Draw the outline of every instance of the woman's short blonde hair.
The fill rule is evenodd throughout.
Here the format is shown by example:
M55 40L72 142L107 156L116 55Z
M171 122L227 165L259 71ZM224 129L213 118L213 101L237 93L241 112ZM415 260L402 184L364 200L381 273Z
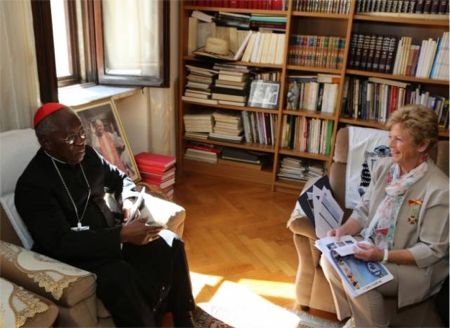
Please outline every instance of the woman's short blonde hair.
M412 136L416 145L420 145L428 141L429 145L426 152L428 152L437 144L439 135L438 124L438 120L437 116L433 110L420 105L407 105L393 112L389 118L386 127L390 130L392 126L398 123Z

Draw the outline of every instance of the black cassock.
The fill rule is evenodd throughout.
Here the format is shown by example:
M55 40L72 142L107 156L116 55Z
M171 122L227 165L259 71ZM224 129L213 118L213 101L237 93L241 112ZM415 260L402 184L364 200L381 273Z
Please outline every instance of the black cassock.
M123 173L107 162L91 147L86 146L86 154L81 164L91 189L91 192L82 225L89 226L89 230L75 231L70 228L77 226L77 214L51 158L41 148L31 161L18 181L15 193L15 202L17 210L25 222L34 240L33 250L91 272L97 274L97 294L111 313L117 326L154 326L158 316L167 311L179 312L192 311L194 306L188 269L183 242L176 238L170 248L161 237L141 247L128 244L121 245L120 239L121 219L111 212L104 200L105 191L115 194L117 200L135 187L134 183ZM77 207L80 217L88 196L88 188L79 164L74 166L55 161Z

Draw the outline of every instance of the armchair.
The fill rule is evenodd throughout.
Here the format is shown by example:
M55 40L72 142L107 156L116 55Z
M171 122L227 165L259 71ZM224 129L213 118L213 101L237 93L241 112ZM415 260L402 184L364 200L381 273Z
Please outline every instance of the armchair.
M102 303L96 296L96 283L94 274L74 267L47 257L29 250L32 246L33 241L27 229L15 208L14 201L14 191L17 180L31 159L39 148L34 131L30 129L8 131L0 133L0 227L0 286L2 290L2 297L5 286L13 291L19 288L31 295L29 299L34 299L35 309L40 307L41 311L29 311L27 317L12 308L8 313L10 320L15 320L21 327L70 326L76 327L109 326L114 326L111 316ZM157 207L157 212L161 220L167 224L168 228L181 236L184 228L185 210L181 207L164 199L150 196L152 207ZM9 298L0 298L0 307L5 307L12 300L13 295Z
M288 227L293 233L293 240L297 251L299 262L296 278L296 307L306 309L311 308L332 313L336 312L328 283L324 275L319 262L321 253L314 246L316 238L314 228L307 217L302 217L295 208L288 222ZM331 187L338 202L344 210L344 221L351 214L351 210L345 208L345 182L348 150L349 128L342 128L337 133L333 160L328 173ZM396 299L389 299L387 311L391 311L393 319L391 324L413 325L417 326L426 318L428 326L439 320L432 301L427 301L405 309L397 310ZM449 157L448 159L449 141L439 141L437 149L432 157L437 165L448 175ZM312 182L308 181L304 188L308 188Z

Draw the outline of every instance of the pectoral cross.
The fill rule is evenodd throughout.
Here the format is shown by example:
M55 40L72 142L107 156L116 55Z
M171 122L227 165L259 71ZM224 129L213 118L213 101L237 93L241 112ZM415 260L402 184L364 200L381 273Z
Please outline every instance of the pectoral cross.
M84 231L89 230L89 226L83 226L81 222L78 222L76 227L71 227L71 230L76 231Z

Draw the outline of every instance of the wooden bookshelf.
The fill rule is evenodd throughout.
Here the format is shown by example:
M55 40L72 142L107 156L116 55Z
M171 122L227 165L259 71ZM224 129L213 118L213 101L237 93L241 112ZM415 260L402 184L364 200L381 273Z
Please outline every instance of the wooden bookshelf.
M347 13L308 12L295 10L296 0L289 0L286 10L273 10L195 6L186 1L180 1L179 80L179 97L177 125L177 158L180 168L179 172L192 171L257 182L271 185L273 190L287 190L293 192L299 192L305 181L290 181L276 178L282 158L286 156L325 163L326 168L331 163L336 133L339 128L348 125L383 129L383 124L374 120L365 120L343 117L342 99L344 95L344 83L346 78L353 77L365 79L371 77L392 80L420 86L425 90L448 99L449 95L449 81L362 70L349 67L350 46L353 33L376 33L394 35L399 38L403 36L412 36L416 44L430 37L435 39L449 28L448 15L434 15L391 13L355 13L356 0L351 0ZM222 105L211 105L181 100L186 85L185 64L195 64L205 60L197 56L189 56L187 51L188 39L189 16L195 9L210 14L218 12L226 12L234 14L251 14L287 17L283 64L266 64L237 61L231 63L257 69L265 69L279 71L280 77L279 107L275 109L268 109L244 106ZM231 143L223 141L197 139L184 137L183 114L205 109L206 108L237 112L244 111L276 115L275 140L274 145L263 145L255 143ZM286 110L287 101L286 97L289 89L288 76L293 75L316 75L327 74L336 75L340 77L335 110L333 114L323 113L319 111L293 110ZM319 119L333 122L330 154L315 154L282 147L283 118L288 115L298 118ZM342 37L345 41L345 46L342 50L343 58L339 68L322 67L294 64L290 60L291 39L292 35L306 35ZM272 156L270 164L261 170L248 169L224 165L199 162L183 158L186 142L197 142L213 145L266 153ZM449 137L449 129L440 129L439 136L444 139Z

